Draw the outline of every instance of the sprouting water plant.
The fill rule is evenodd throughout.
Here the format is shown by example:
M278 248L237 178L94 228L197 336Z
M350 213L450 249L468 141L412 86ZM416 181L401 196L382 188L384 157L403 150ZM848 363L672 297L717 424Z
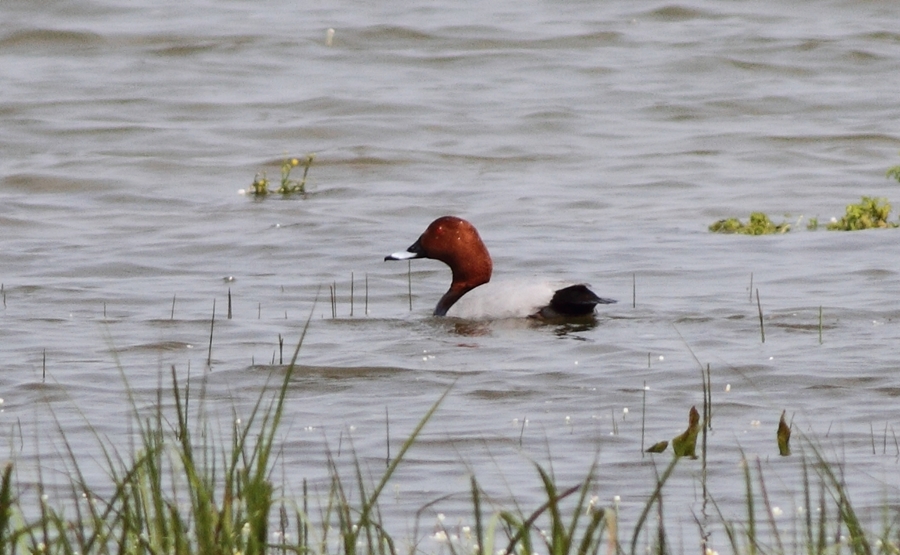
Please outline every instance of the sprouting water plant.
M686 456L692 458L696 458L696 443L698 435L701 429L700 419L700 415L695 406L692 406L689 412L689 427L681 434L672 439L672 446L676 456Z
M274 190L269 189L269 181L265 171L256 174L249 193L255 196L263 196L272 193L279 193L285 195L293 193L305 194L305 186L308 173L315 156L314 154L308 154L302 162L297 158L289 158L284 160L281 166L281 179L280 186ZM292 170L302 164L304 168L303 177L299 180L292 180L290 177Z
M896 179L900 183L900 165L896 165L888 169L886 173L886 177Z
M875 228L891 228L898 227L898 223L890 223L888 219L891 209L890 203L884 198L877 198L864 196L859 203L847 205L844 216L839 220L833 221L827 226L828 230L854 231Z
M252 185L251 184L252 189L250 193L257 196L262 195L266 195L270 192L268 188L268 180L264 171L261 176L258 172L255 176Z
M303 162L304 170L302 178L298 181L290 179L290 174L292 169L300 165L300 161L296 158L284 161L281 167L281 185L276 192L284 194L295 193L305 193L305 185L308 172L314 158L314 154L308 154Z

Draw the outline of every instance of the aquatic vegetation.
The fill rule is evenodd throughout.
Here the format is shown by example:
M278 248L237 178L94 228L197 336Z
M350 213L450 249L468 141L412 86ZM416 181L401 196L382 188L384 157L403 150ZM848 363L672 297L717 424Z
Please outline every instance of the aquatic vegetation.
M886 173L886 177L896 179L900 183L900 165L892 167L888 169Z
M449 390L439 397L405 441L372 490L365 488L357 461L357 488L350 502L332 457L328 457L333 483L328 494L321 539L310 532L307 491L305 482L301 509L297 508L291 522L281 491L271 480L277 454L276 439L299 350L309 325L308 319L289 365L272 369L285 375L271 400L267 387L245 419L235 418L230 437L219 443L208 422L197 424L187 409L197 400L189 399L190 385L180 385L173 366L171 380L172 414L165 413L160 402L152 409L144 409L128 394L138 439L131 453L121 452L116 445L102 445L106 472L112 482L111 493L103 494L87 485L72 446L63 436L63 452L69 455L68 465L73 469L70 488L72 497L58 510L49 504L39 481L37 515L30 515L22 496L22 486L14 483L13 463L7 463L0 474L0 553L56 553L201 554L328 553L327 532L335 521L344 546L338 553L378 553L396 553L381 523L377 500L392 475ZM161 402L165 392L157 392ZM296 540L297 547L285 543Z
M208 424L195 430L188 413L188 386L181 386L172 372L173 415L164 414L160 404L153 409L141 409L131 400L139 438L131 453L104 447L112 488L104 495L88 487L69 444L63 444L73 470L68 509L51 506L38 483L39 508L28 510L11 462L0 471L0 553L131 553L145 555L161 553L204 553L232 554L301 553L309 555L400 555L399 543L386 528L378 501L390 480L450 390L439 397L415 427L381 475L368 480L369 469L356 459L353 478L342 477L336 460L328 453L330 484L319 496L309 495L305 481L301 500L282 500L283 487L272 481L278 429L299 346L289 366L276 368L284 373L283 383L268 402L262 394L245 422L237 418L225 444L217 444ZM663 493L676 467L693 454L701 417L692 407L688 430L673 441L676 454L664 467L656 467L639 515L631 527L620 521L617 495L607 507L595 496L600 471L596 458L583 478L563 487L542 465L532 463L542 486L542 502L530 511L513 498L510 509L502 506L470 475L471 511L461 523L445 527L441 514L431 537L437 547L419 546L419 514L444 498L431 502L417 513L412 540L416 553L495 555L572 555L672 553L664 524L670 515L663 510ZM850 503L842 466L826 460L813 442L806 439L798 483L802 489L794 523L799 552L834 553L827 538L847 537L842 543L854 555L872 555L872 544L879 546L877 553L897 554L895 521L885 521L883 530L867 529ZM759 457L752 461L741 455L747 513L745 520L737 523L723 515L707 488L704 471L693 479L703 481L702 494L719 513L719 523L696 522L704 539L709 524L722 527L735 555L756 555L758 546L782 543L776 518L782 510L770 503ZM764 505L769 529L757 522L756 504ZM620 535L631 529L630 548L620 542ZM779 445L783 442L785 422L783 412L779 430ZM174 479L183 488L171 488ZM788 553L780 547L772 553Z
M681 434L672 439L671 443L676 457L680 457L684 456L692 458L696 458L696 444L698 435L701 429L700 420L700 415L695 406L690 408L689 415L689 424L687 429Z
M850 231L877 228L891 228L898 227L898 223L889 223L888 218L891 211L891 206L887 199L863 196L859 203L847 205L845 215L839 220L834 220L826 226L828 230Z
M645 450L645 452L650 453L661 453L665 451L668 446L669 442L665 440L663 440L654 444Z
M785 419L786 411L783 411L780 418L776 433L777 444L779 449L779 454L782 456L788 456L791 454L790 443L791 429Z
M745 224L736 218L730 218L717 221L709 226L709 231L720 233L731 233L753 235L782 234L790 231L791 225L783 221L781 224L774 224L765 213L757 212L751 213L749 221Z
M747 515L737 523L723 515L707 485L705 430L700 461L695 462L698 435L710 422L709 366L705 368L703 422L696 407L690 407L688 430L671 441L675 454L664 467L652 460L652 477L641 494L640 514L632 524L621 519L618 495L605 507L596 494L603 474L596 456L585 474L562 486L547 468L531 461L541 486L536 508L528 508L513 495L506 504L484 490L474 475L469 475L470 507L460 523L445 526L439 513L436 531L429 536L437 546L420 545L419 516L453 495L432 500L416 513L414 536L401 539L414 547L405 552L384 523L379 500L400 465L451 390L447 389L426 412L382 472L371 478L371 469L353 454L352 478L342 477L339 461L326 450L329 485L311 495L304 480L300 499L284 499L287 488L275 482L282 418L298 355L309 324L308 318L288 366L273 365L272 376L282 374L280 387L265 388L245 418L235 418L225 439L217 440L216 425L197 417L189 385L179 383L173 366L170 387L157 392L157 403L147 406L128 395L136 441L127 447L111 444L96 432L111 485L93 489L86 481L73 447L63 435L61 452L68 456L70 498L57 507L47 497L39 476L36 487L20 484L12 462L0 469L0 553L96 554L211 554L398 555L402 553L464 555L573 555L673 553L664 525L673 511L680 518L684 501L664 512L663 493L678 464L696 465L703 471L683 473L677 480L698 480L705 507L709 501L719 515L719 523L695 518L705 553L712 555L707 525L723 528L734 555L758 555L761 545L778 546L771 553L785 554L776 518L782 510L770 504L759 457L752 463L741 453ZM853 555L898 554L896 519L885 520L882 530L867 529L850 503L842 464L826 461L816 444L802 436L801 493L794 523L797 553L843 553L829 542L838 537ZM789 451L790 430L783 411L777 434L780 453ZM757 524L755 505L765 506L769 529ZM630 549L619 537L630 532ZM664 450L666 442L659 442L652 450ZM24 499L32 491L38 503ZM895 509L886 501L885 514Z
M310 154L305 157L303 162L296 158L285 159L281 166L281 175L280 186L274 190L269 189L270 182L264 171L255 175L254 180L248 193L255 196L263 196L272 193L279 193L283 195L295 193L304 194L306 191L305 187L308 173L315 156L314 154ZM292 180L290 177L292 170L303 164L304 170L301 180Z
M848 231L878 228L894 228L900 226L900 223L889 221L891 206L887 199L863 196L860 203L846 205L845 214L840 220L835 218L825 227L829 230ZM766 214L759 212L753 212L747 224L736 218L730 218L716 221L708 227L710 231L718 233L729 233L753 235L762 235L786 233L791 229L791 225L785 222L778 224L773 223ZM806 226L807 230L813 231L819 228L819 218L810 218ZM900 179L900 166L891 169L896 169L896 175Z

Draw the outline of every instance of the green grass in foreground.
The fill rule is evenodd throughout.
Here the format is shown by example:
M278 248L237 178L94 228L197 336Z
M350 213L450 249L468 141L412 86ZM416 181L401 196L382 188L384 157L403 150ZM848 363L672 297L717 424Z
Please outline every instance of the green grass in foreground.
M303 498L291 506L276 493L282 489L271 480L277 451L276 436L299 347L299 343L281 384L270 400L262 393L247 420L236 422L229 440L216 445L207 426L194 435L188 421L189 388L180 385L172 371L173 415L164 415L159 407L148 419L131 399L134 418L141 440L132 453L123 454L104 443L112 494L101 495L87 486L70 445L63 439L71 467L71 499L66 508L54 508L44 501L42 484L37 487L38 508L29 511L14 480L13 465L8 463L0 474L0 554L37 553L68 554L179 554L225 555L274 553L320 555L398 555L398 543L381 519L380 494L447 394L438 399L413 430L380 478L371 485L358 462L353 480L343 478L329 455L331 484L326 495L316 501L318 517L312 517L305 485ZM442 530L444 542L436 550L454 555L604 555L673 552L664 526L663 487L678 464L697 464L676 455L658 476L634 526L624 526L615 507L600 507L591 493L595 485L596 461L582 481L562 488L542 466L534 465L546 501L530 511L495 506L473 475L470 480L471 524L466 537L455 538L448 530ZM813 459L801 466L804 492L803 517L793 526L802 531L801 545L789 552L808 555L898 555L898 515L887 507L882 531L866 530L851 505L839 467L828 464L813 443L806 442ZM747 517L737 524L718 513L727 545L735 555L779 554L786 553L757 458L757 477L754 481L751 461L743 460ZM401 538L410 555L430 552L417 545L421 538ZM757 524L755 507L761 503L765 508L768 526ZM707 527L695 518L700 538L708 538ZM698 549L710 555L717 552L703 540ZM632 529L629 540L619 541L626 528Z

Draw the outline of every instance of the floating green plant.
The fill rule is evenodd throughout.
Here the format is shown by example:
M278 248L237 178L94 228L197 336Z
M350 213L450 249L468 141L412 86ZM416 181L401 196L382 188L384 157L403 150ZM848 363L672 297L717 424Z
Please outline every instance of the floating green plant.
M887 170L886 175L889 179L890 178L896 179L900 183L900 165L891 167Z
M306 181L308 173L315 156L314 154L308 154L302 163L298 158L285 159L281 166L281 177L280 186L274 190L269 189L270 182L264 170L261 174L257 173L252 184L249 193L255 196L261 196L273 193L279 193L285 195L295 193L304 194ZM291 180L290 175L292 170L301 165L305 168L301 180Z
M686 431L672 439L672 447L676 456L687 456L691 458L696 458L695 450L697 437L701 429L700 422L700 415L696 408L692 406L689 413L689 425Z
M645 452L652 453L660 453L665 451L668 446L668 441L664 440L654 444L645 450Z
M899 224L889 222L888 217L891 210L891 206L887 199L862 196L860 203L847 205L845 215L839 220L833 221L826 226L828 230L850 231L877 228L894 228Z
M813 231L817 230L819 226L819 222L817 217L813 217L815 218L809 218L806 228L807 228L807 230Z
M790 443L791 429L785 419L786 411L783 411L781 415L776 434L778 448L781 456L788 456L791 454Z
M761 235L785 233L790 230L790 224L783 222L780 224L774 224L765 213L759 212L752 212L749 220L746 224L742 222L737 218L730 218L717 221L709 226L709 231L720 233L732 233L752 235Z

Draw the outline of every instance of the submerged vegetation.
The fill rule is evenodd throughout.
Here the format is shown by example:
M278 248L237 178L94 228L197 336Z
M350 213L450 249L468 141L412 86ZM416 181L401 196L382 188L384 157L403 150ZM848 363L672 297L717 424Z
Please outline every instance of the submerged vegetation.
M891 206L887 199L863 196L860 202L847 205L844 216L839 220L835 218L826 226L828 230L851 231L879 228L893 228L900 227L900 223L888 221L891 210ZM786 223L775 225L766 214L759 212L753 212L750 216L750 220L745 224L737 218L730 218L719 220L709 226L710 231L720 233L732 233L752 235L762 235L784 233L790 230L790 225ZM885 175L900 182L900 165L889 168ZM806 226L808 230L813 231L819 229L819 222L817 218L810 218Z
M701 429L700 420L700 415L695 406L690 408L689 415L689 424L687 429L681 434L672 439L672 445L675 456L683 456L692 458L696 458L696 444L698 435Z
M766 214L759 212L752 212L749 220L746 224L735 218L730 218L717 221L709 226L709 231L720 233L732 233L752 235L761 235L785 233L790 231L790 224L784 222L776 225L769 218Z
M889 179L890 178L896 179L900 183L900 165L891 167L887 170L886 175Z
M306 182L309 170L316 155L309 153L302 162L297 158L293 158L285 159L281 166L281 175L280 186L274 190L269 189L270 182L264 171L261 174L257 173L248 193L255 196L262 196L274 193L278 193L285 195L295 193L304 194L306 191ZM301 180L292 180L290 177L292 170L301 165L305 168Z
M900 223L889 221L891 206L887 199L863 196L860 202L847 205L844 216L840 219L834 219L825 227L829 230L844 231L851 231L878 228L897 228ZM753 212L746 224L735 218L724 219L715 222L708 227L710 231L720 233L734 233L752 235L762 235L784 233L790 230L790 223L773 224L766 214L759 212ZM810 218L806 226L808 230L813 231L819 228L818 218ZM897 171L900 176L900 165Z
M790 443L791 429L785 419L786 411L782 411L777 430L776 438L780 456L790 456L791 452L790 447Z
M851 231L878 228L891 228L898 227L897 223L888 222L888 218L891 211L891 204L884 198L876 198L863 196L859 203L847 205L844 216L840 220L832 221L826 228L830 230Z

